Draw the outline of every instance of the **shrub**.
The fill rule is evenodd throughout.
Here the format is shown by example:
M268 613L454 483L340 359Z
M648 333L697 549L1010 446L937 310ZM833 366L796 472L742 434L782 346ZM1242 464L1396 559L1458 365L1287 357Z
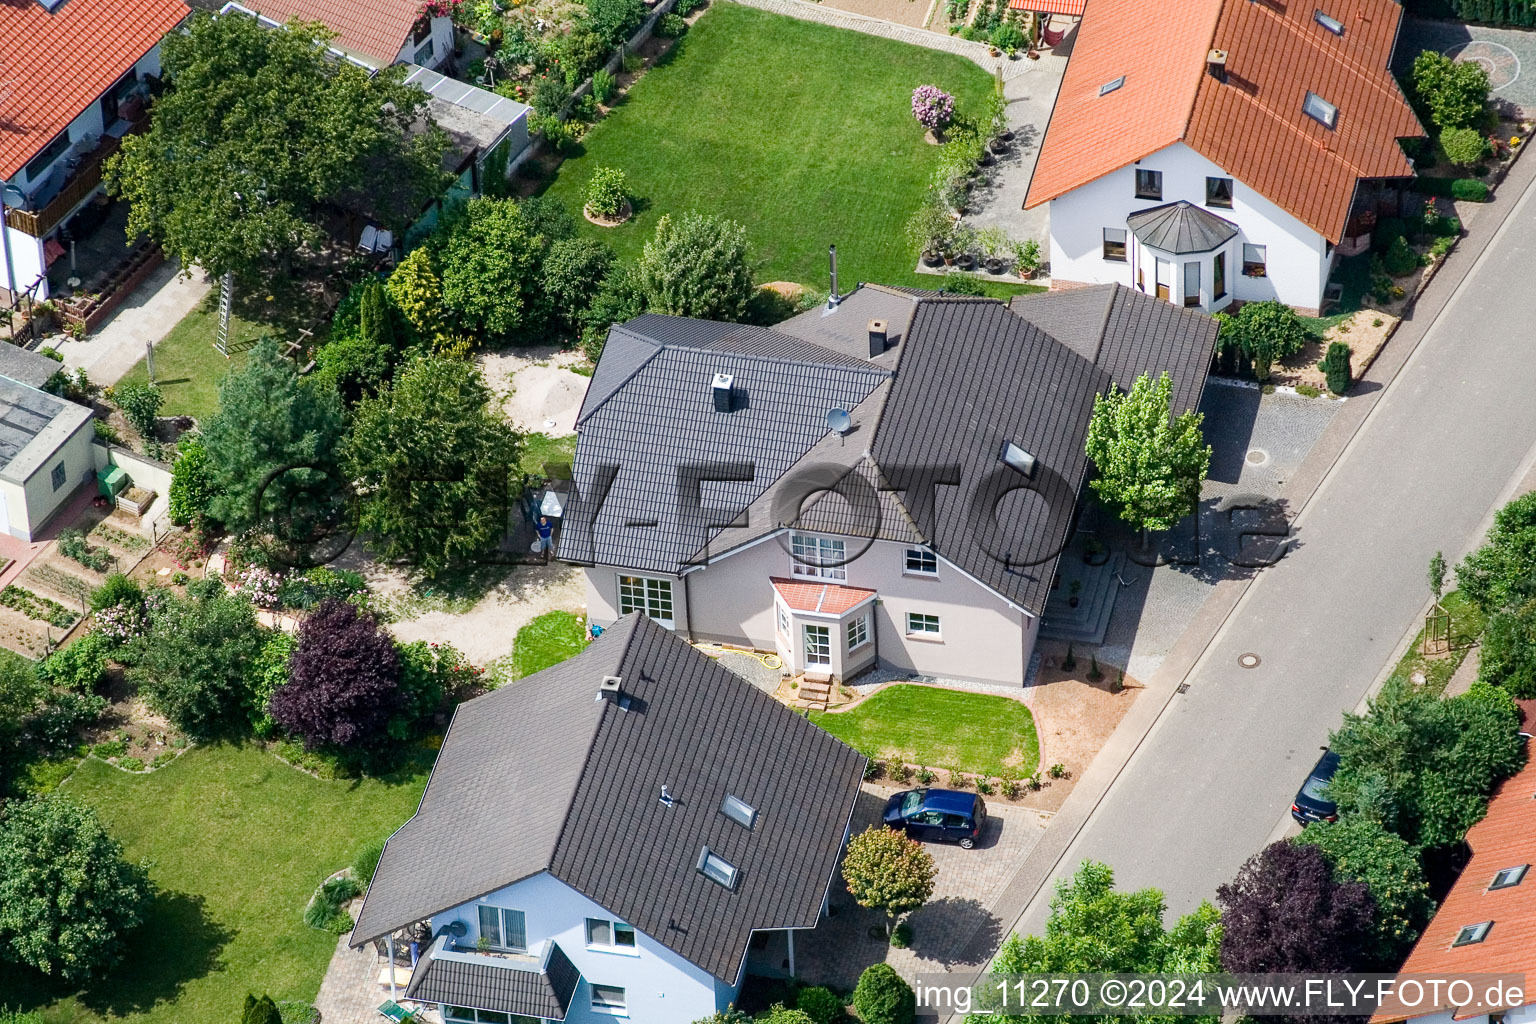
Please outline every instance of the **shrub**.
M1490 191L1487 184L1475 179L1459 178L1453 180L1451 186L1451 197L1456 200L1481 203L1489 201Z
M1383 265L1387 273L1394 277L1405 276L1422 264L1419 257L1404 238L1398 238L1393 241L1383 257Z
M751 251L744 227L732 220L691 212L675 219L665 215L658 221L654 238L645 244L641 257L635 265L635 282L653 313L737 322L744 316L754 292Z
M273 693L269 703L270 715L279 726L303 739L308 749L324 745L359 748L373 746L386 738L389 718L399 708L400 659L390 635L373 616L343 602L327 599L300 625L299 638L289 662L289 682Z
M985 288L982 281L978 278L962 271L950 271L944 275L942 287L942 291L948 294L964 296L980 296L985 294Z
M538 333L543 325L543 303L537 291L537 271L542 245L522 217L520 206L515 201L480 198L469 201L462 216L449 231L441 253L442 292L445 305L463 331L491 341Z
M842 999L826 987L812 986L801 990L796 997L796 1008L803 1012L816 1024L838 1024L845 1017L845 1005Z
M113 640L99 632L89 632L75 641L51 654L38 664L38 677L51 685L85 693L91 692L104 674L109 656L114 646Z
M1529 601L1517 607L1501 610L1489 617L1482 640L1479 679L1505 688L1512 696L1522 699L1536 697L1536 601Z
M371 841L363 846L354 857L351 867L353 876L362 887L366 888L371 882L382 854L385 843L385 839L377 839Z
M904 762L898 760L893 762L890 767L890 773L893 780L900 783L905 783L911 780L915 770L909 765Z
M597 216L611 219L619 216L628 200L626 175L621 169L598 166L587 186L585 195L587 211Z
M156 418L165 398L156 385L143 382L129 382L113 387L111 398L145 441L153 441L156 436Z
M311 1004L296 1000L284 1000L277 1004L280 1014L282 1024L320 1024L321 1018L318 1010Z
M133 646L135 662L128 675L140 688L151 708L193 737L233 735L249 728L250 671L262 649L264 634L249 603L233 597L219 596L200 600L169 599L153 616L147 635Z
M1454 164L1464 167L1472 166L1482 159L1488 150L1488 142L1476 128L1466 127L1462 128L1447 128L1440 133L1440 144L1449 160Z
M587 19L593 31L610 45L616 45L632 36L644 20L646 13L642 0L587 0Z
M345 875L328 879L318 886L303 913L303 922L310 927L339 934L350 928L352 924L352 918L343 908L345 904L362 893L363 889L358 881Z
M617 89L617 78L605 68L600 68L592 75L591 93L598 103L606 105Z
M865 970L860 977L853 996L853 1006L862 1024L911 1024L915 1016L915 994L911 988L889 964L876 963Z
M1313 386L1305 384L1297 384L1294 389L1297 394L1303 397L1314 398L1321 396L1321 390Z
M1366 883L1335 878L1322 849L1281 839L1246 860L1235 879L1217 888L1217 900L1222 909L1221 963L1229 972L1343 972L1372 969L1374 958L1370 953L1376 904Z
M116 559L108 549L89 546L79 528L70 527L60 531L57 540L59 550L67 557L97 572L105 572L115 565Z
M911 99L911 107L914 118L924 127L935 132L941 131L953 121L955 105L953 96L932 85L919 85L913 92Z
M603 242L588 238L562 238L551 245L544 259L542 268L543 290L554 311L554 315L567 329L578 330L584 322L589 308L602 289L615 261L614 251Z
M1479 123L1487 103L1490 87L1486 70L1473 61L1456 61L1444 54L1426 50L1420 53L1413 63L1411 75L1412 90L1417 103L1427 110L1434 125L1440 129L1469 128Z
M251 672L250 718L253 730L258 737L266 738L275 730L275 723L270 715L269 706L272 695L288 682L289 666L296 639L292 634L278 630L272 632L266 637Z
M240 1024L282 1024L281 1014L277 1006L269 995L263 995L259 998L253 995L247 994L240 1020Z
M168 494L168 510L173 524L185 526L207 515L215 492L208 456L199 434L182 435L178 442L178 455L172 469L172 480Z
M1327 380L1328 390L1337 395L1342 395L1347 391L1351 383L1350 348L1348 344L1338 341L1330 343L1321 365Z
M1394 217L1382 217L1372 232L1372 250L1379 252L1385 252L1395 240L1405 237L1407 233L1407 224L1402 218Z
M992 32L992 44L1007 53L1013 54L1024 47L1026 43L1026 38L1022 30L1016 23L1010 21L1004 23Z
M674 13L668 13L659 20L656 29L656 33L663 38L678 38L687 31L688 24L682 17Z
M1366 883L1375 903L1374 930L1378 962L1386 964L1398 963L1432 913L1434 906L1417 852L1371 818L1356 816L1335 822L1316 822L1307 826L1295 842L1320 848L1332 868L1335 878Z
M531 98L531 104L536 112L546 117L556 117L571 97L571 90L562 76L541 75L535 81Z
M1456 237L1438 237L1433 242L1430 249L1431 253L1434 257L1441 258L1445 257L1454 247L1457 241Z
M925 766L920 766L915 773L916 778L920 784L926 786L931 784L935 781L936 777L935 773Z

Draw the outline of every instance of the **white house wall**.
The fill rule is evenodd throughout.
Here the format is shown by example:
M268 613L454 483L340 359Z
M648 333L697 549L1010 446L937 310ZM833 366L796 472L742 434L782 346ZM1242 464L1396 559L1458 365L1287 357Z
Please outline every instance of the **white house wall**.
M409 37L396 58L397 63L407 62L433 69L452 53L454 44L452 19L447 17L433 17L431 21L431 34L429 39L420 44L414 44ZM426 50L427 42L431 42L431 50Z
M906 544L878 541L846 567L847 580L829 581L878 591L872 619L879 663L923 675L1021 686L1039 622L940 559L936 578L904 573ZM689 575L686 583L672 576L676 630L701 641L720 641L772 652L776 649L775 593L769 577L794 578L791 555L774 537L723 558ZM605 626L618 617L617 577L629 571L600 566L586 569L588 612L592 622ZM908 638L905 626L907 612L939 615L942 635L936 640Z
M1074 190L1050 202L1050 266L1052 282L1119 283L1136 288L1132 263L1103 260L1102 244L1104 228L1126 229L1126 217L1135 212L1185 200L1239 226L1240 234L1227 245L1228 299L1246 301L1276 299L1306 311L1318 310L1332 260L1326 239L1236 178L1231 209L1205 206L1206 177L1234 177L1181 141ZM1267 246L1267 277L1250 279L1242 274L1242 243ZM1139 169L1162 171L1162 199L1138 199L1135 195L1135 171ZM1202 295L1210 296L1211 283L1209 266L1203 272ZM1152 269L1146 275L1147 291L1153 290Z
M620 952L586 945L586 918L618 919L546 871L431 919L434 936L445 922L462 921L468 932L457 943L472 950L478 937L478 904L522 910L524 914L528 948L543 956L543 943L554 940L577 968L583 979L574 993L565 1024L615 1024L615 1015L591 1009L590 984L624 987L628 1012L623 1018L637 1024L677 1024L704 1019L735 999L738 988L720 981L637 929L635 952Z

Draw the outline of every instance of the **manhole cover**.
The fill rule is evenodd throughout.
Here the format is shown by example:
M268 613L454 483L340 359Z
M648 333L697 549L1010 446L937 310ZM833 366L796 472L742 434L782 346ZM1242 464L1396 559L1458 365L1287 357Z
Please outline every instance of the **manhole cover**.
M1248 669L1257 668L1262 661L1259 655L1251 652L1240 655L1238 662L1241 667Z
M1252 465L1263 465L1269 461L1269 455L1265 450L1254 448L1248 451L1246 455L1246 462Z

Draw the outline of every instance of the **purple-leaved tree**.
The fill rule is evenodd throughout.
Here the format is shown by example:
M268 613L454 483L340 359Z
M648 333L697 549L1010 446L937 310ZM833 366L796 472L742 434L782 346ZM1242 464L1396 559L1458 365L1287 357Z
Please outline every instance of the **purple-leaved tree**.
M1320 848L1284 840L1270 845L1244 862L1235 879L1216 890L1223 928L1221 958L1224 969L1237 973L1302 972L1351 972L1370 968L1376 905L1365 882L1337 880Z
M302 738L308 748L326 745L362 748L385 741L389 718L400 706L400 661L394 642L375 617L343 602L328 598L301 624L297 643L290 660L289 681L274 692L269 703L270 717L282 728Z

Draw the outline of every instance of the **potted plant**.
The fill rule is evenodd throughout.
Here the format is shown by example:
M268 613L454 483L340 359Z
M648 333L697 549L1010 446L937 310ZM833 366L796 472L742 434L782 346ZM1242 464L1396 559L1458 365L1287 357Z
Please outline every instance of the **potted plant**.
M1084 563L1090 566L1100 566L1108 562L1109 555L1108 548L1102 541L1095 537L1089 537L1084 544L1082 556Z
M1016 240L1010 243L1010 248L1014 256L1018 273L1022 279L1032 279L1037 273L1040 263L1040 243L1034 237L1020 241Z
M970 187L969 182L962 178L956 178L948 181L941 187L941 195L944 201L956 215L963 215L966 211Z
M932 268L943 264L943 252L948 235L953 225L953 220L937 199L930 198L910 218L906 227L907 239L912 251L920 257L925 265Z
M1004 259L1009 251L1009 240L1005 232L1000 228L993 226L981 230L977 235L977 241L983 256L983 265L989 274L1002 274L1004 267Z
M1022 30L1015 21L1009 20L1000 25L993 33L992 39L995 46L1006 52L1011 59L1016 57L1018 52L1026 43L1026 38Z
M972 270L976 266L975 251L978 236L976 230L966 225L960 224L955 227L953 236L956 253L955 263L962 270Z
M1012 133L1008 125L1006 101L1000 92L995 92L988 104L987 116L988 120L988 149L993 153L1000 154L1006 152Z

